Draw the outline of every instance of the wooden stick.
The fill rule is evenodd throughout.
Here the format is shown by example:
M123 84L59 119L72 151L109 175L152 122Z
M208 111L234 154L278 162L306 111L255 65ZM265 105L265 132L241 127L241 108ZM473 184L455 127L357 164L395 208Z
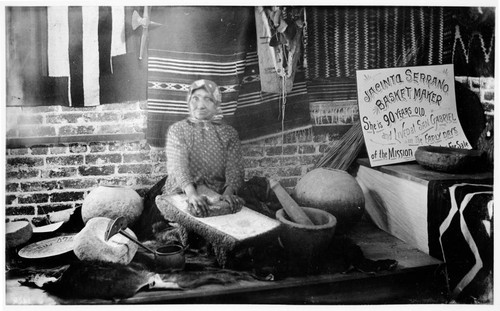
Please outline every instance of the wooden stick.
M299 205L294 201L288 193L277 181L271 179L269 180L271 189L274 191L277 197L286 213L290 218L293 221L299 224L313 226L314 224Z

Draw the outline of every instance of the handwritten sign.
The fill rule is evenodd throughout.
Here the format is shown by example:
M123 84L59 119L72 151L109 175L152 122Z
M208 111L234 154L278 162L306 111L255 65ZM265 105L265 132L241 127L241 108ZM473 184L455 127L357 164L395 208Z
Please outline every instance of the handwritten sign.
M432 66L404 67L357 71L358 103L361 123L366 146L371 166L376 166L411 161L415 160L414 154L418 146L430 145L469 149L471 146L464 133L459 121L456 107L453 65L437 65Z

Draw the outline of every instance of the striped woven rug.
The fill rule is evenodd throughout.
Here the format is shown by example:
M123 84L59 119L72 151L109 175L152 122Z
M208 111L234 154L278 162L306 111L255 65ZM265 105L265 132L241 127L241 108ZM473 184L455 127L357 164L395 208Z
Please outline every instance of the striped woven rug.
M308 62L306 74L308 83L307 88L311 102L326 100L347 100L356 98L356 85L355 80L356 70L360 70L404 66L431 65L450 63L452 54L453 31L450 23L451 13L443 8L437 7L307 7L307 16L308 26L306 51Z
M152 146L163 147L165 143L165 134L170 125L186 117L189 113L186 102L187 88L196 79L209 79L214 81L220 86L222 94L222 109L225 122L234 126L238 131L241 139L252 138L278 132L284 126L291 127L309 123L308 105L304 75L297 73L296 84L286 98L285 118L286 122L282 122L282 98L277 94L261 92L256 42L254 7L152 7L151 20L163 25L151 31L148 52L148 89L147 140Z

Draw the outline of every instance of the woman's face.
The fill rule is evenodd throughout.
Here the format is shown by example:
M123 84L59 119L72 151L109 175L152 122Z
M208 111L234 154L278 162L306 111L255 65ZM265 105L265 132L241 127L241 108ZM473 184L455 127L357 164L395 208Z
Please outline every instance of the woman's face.
M217 105L209 95L209 94L206 90L201 88L194 91L190 99L189 105L191 116L199 120L210 120L217 112Z

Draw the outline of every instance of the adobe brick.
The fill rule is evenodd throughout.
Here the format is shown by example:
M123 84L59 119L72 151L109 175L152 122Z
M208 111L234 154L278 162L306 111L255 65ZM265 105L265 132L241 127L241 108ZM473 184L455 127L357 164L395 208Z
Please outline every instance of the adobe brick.
M286 155L292 155L296 153L297 151L297 146L295 145L285 145L283 149L283 154Z
M93 142L89 144L91 154L92 153L98 152L102 152L106 151L107 145L106 143L98 142Z
M64 126L59 127L59 135L63 136L68 135L81 135L92 134L96 131L95 130L94 126L91 125L87 126L81 126L68 125Z
M300 166L296 166L294 167L281 167L277 169L277 175L280 176L286 177L293 176L301 176L302 172L302 167Z
M72 153L83 153L87 152L88 148L89 147L85 144L75 143L69 145L69 152Z
M128 165L120 165L118 168L118 173L121 174L131 173L138 174L150 174L152 171L152 166L149 164L130 164Z
M114 122L119 121L119 114L115 112L93 112L91 113L85 113L84 116L85 120L89 122Z
M293 156L291 157L281 157L279 166L286 166L297 165L301 163L300 158L302 157Z
M7 179L26 179L35 178L39 177L40 173L40 170L35 168L17 168L13 169L6 172L6 175Z
M71 155L69 156L49 157L46 158L47 165L56 165L65 166L76 165L80 165L84 163L84 156L82 155Z
M48 154L48 150L49 150L48 146L44 145L35 145L30 147L31 153L33 155L44 155Z
M54 178L71 177L76 176L77 172L77 169L73 167L60 167L56 168L42 171L41 176L43 178Z
M298 153L301 154L308 154L315 153L316 149L314 145L300 145L298 149Z
M243 145L242 148L242 154L247 157L249 156L258 157L264 156L264 149L262 146L248 145Z
M46 116L46 122L49 124L62 124L75 123L79 123L83 117L83 113L65 113L61 114L51 114Z
M19 183L8 183L5 188L7 193L12 192L17 192L19 189L19 185L20 187Z
M149 162L151 161L149 153L135 153L131 154L124 154L123 157L123 162L126 163Z
M281 161L280 157L267 157L259 160L259 166L264 167L274 167L279 166L281 165Z
M80 175L85 176L94 176L109 175L114 174L115 168L115 166L111 165L107 165L109 166L80 166L78 169Z
M139 142L114 142L109 144L109 150L112 151L140 151L141 149L145 150L149 150L149 147L147 147Z
M8 207L6 210L6 216L26 215L33 215L35 214L35 210L34 206L14 206L12 207Z
M99 178L97 181L98 185L120 185L125 186L129 185L131 180L129 176L122 176L124 177L119 177L103 178Z
M70 202L82 200L84 199L84 192L58 192L50 194L50 202Z
M90 178L92 179L71 179L61 180L60 183L62 188L65 189L87 189L97 187L98 184L96 179Z
M269 156L279 155L283 154L283 148L280 146L274 146L272 147L266 147L265 150L266 155Z
M36 194L23 195L19 195L18 198L18 203L21 204L27 204L44 203L48 202L49 195L44 193L34 193Z
M99 165L111 163L121 163L122 161L122 155L120 154L93 154L89 155L85 155L85 163L88 164L95 164Z
M68 146L63 144L57 144L59 145L53 145L49 150L51 155L52 154L64 154L68 152Z
M27 155L29 153L29 149L27 148L18 148L14 149L8 149L8 154L12 156Z
M34 192L49 191L55 189L59 189L60 186L57 181L38 181L36 182L22 182L20 185L22 191L27 192Z
M14 158L9 157L8 159L7 157L7 166L16 167L26 166L30 167L43 166L44 164L43 158L39 157L12 157Z

